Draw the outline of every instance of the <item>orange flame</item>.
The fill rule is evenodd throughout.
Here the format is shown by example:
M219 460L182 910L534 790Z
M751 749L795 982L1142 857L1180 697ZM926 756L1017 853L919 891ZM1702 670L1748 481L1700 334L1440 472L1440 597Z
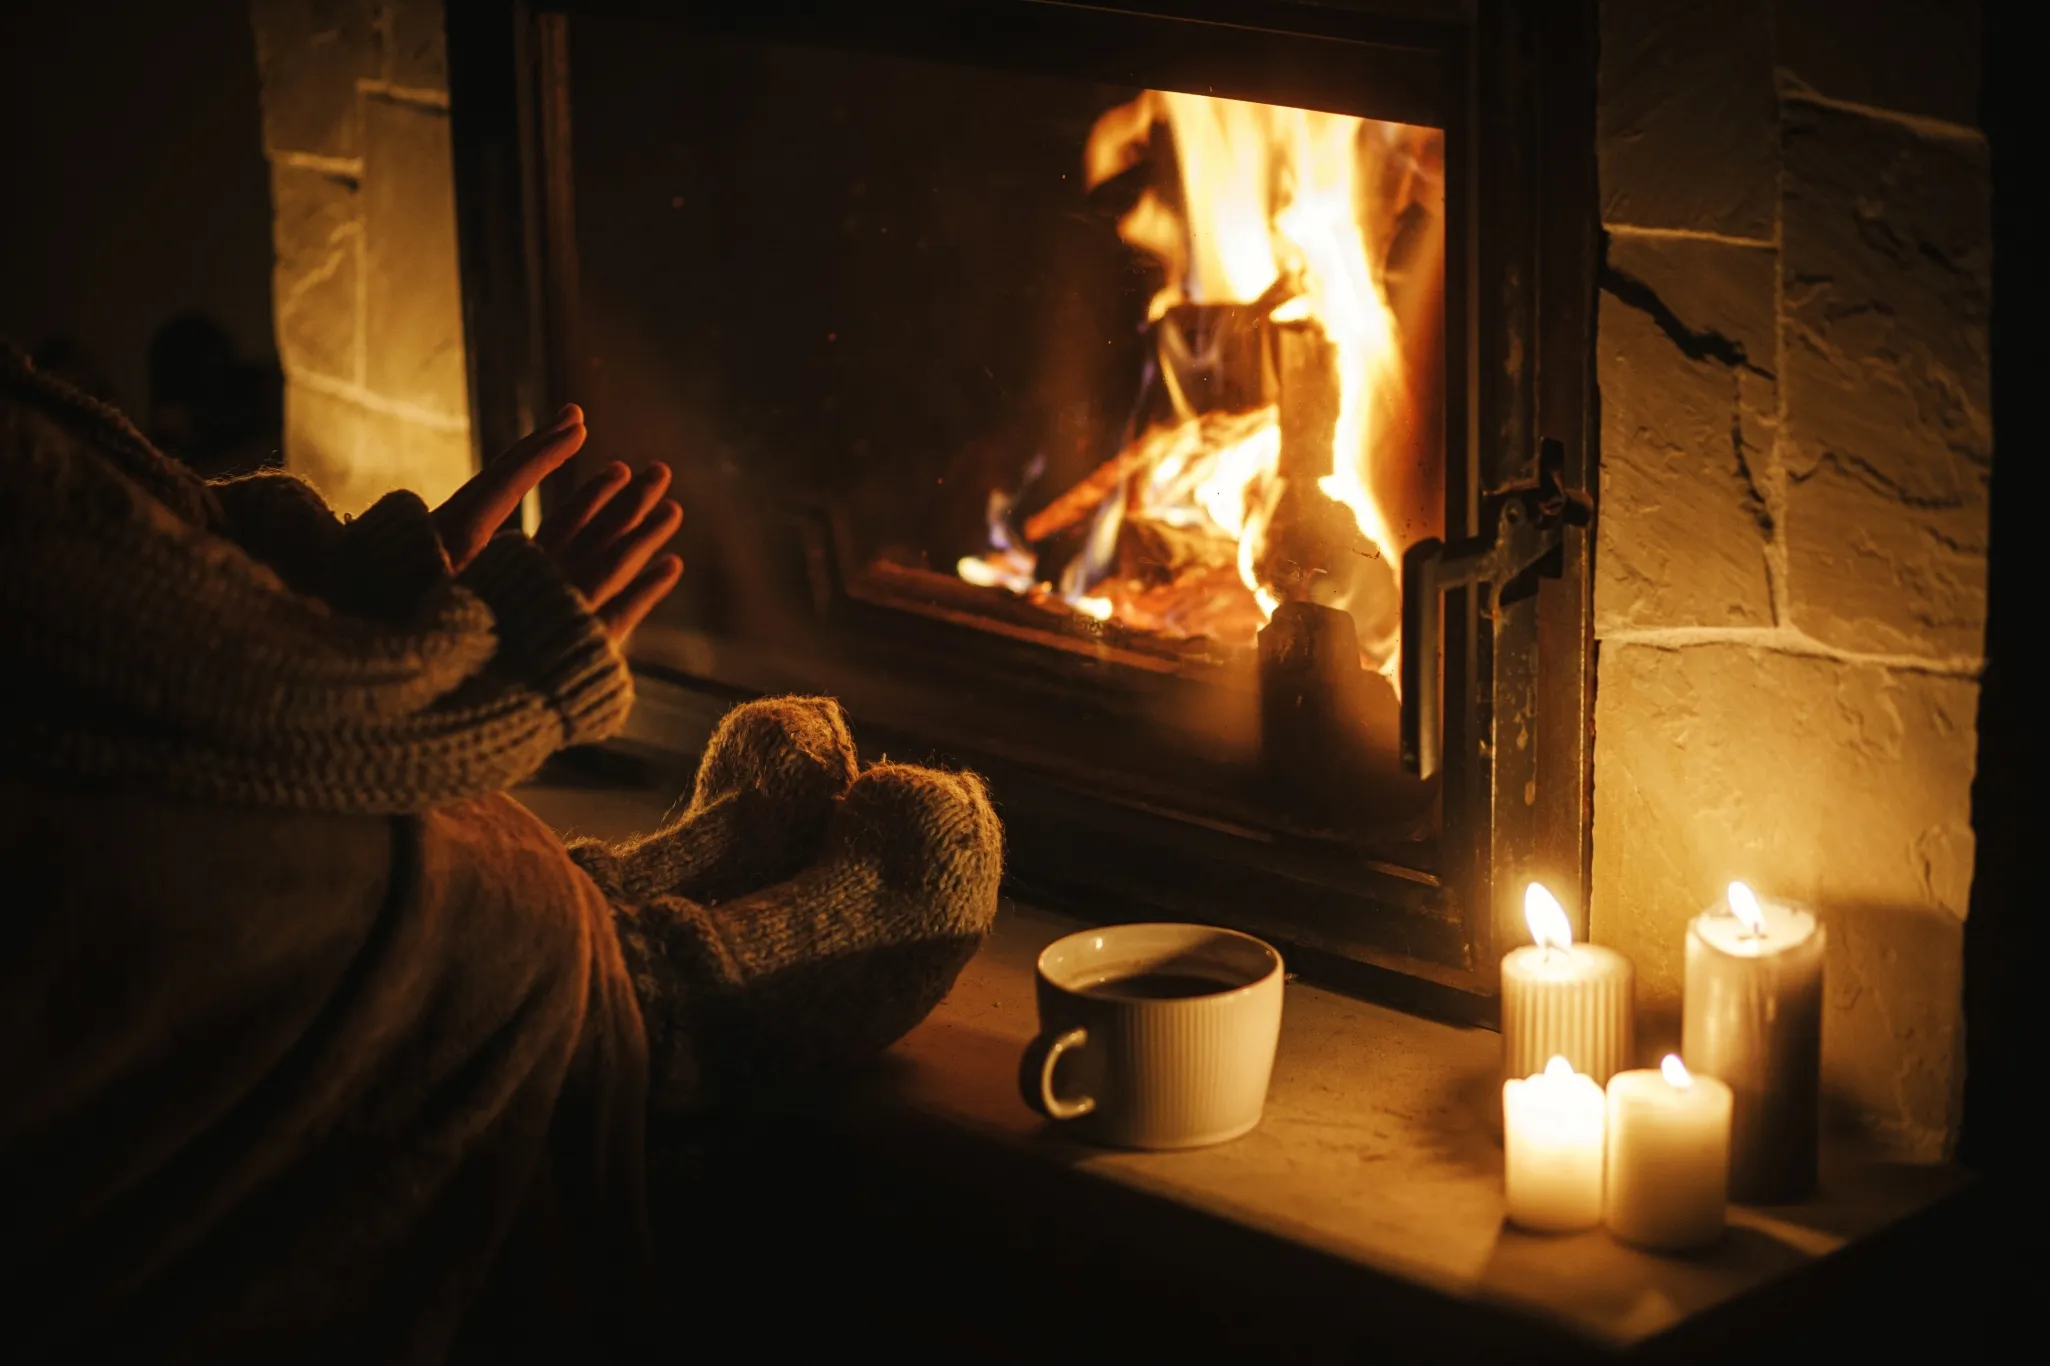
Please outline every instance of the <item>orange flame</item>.
M1141 164L1152 153L1157 128L1171 134L1176 185L1147 187L1118 222L1119 237L1159 261L1165 280L1147 308L1156 325L1180 304L1265 306L1269 321L1315 323L1335 351L1336 411L1329 474L1315 480L1316 491L1349 513L1361 545L1329 557L1363 556L1382 565L1369 588L1359 576L1313 588L1289 587L1354 614L1365 664L1394 680L1398 666L1400 543L1376 494L1376 460L1415 456L1384 433L1405 420L1409 392L1398 325L1384 276L1396 217L1405 207L1389 189L1390 169L1422 131L1352 116L1171 92L1149 91L1099 117L1083 151L1090 189ZM1198 413L1163 366L1176 423L1142 432L1130 449L1142 474L1131 481L1127 497L1104 500L1097 517L1135 518L1217 539L1256 611L1241 618L1256 632L1281 603L1283 586L1263 576L1268 539L1285 492L1280 414L1273 404L1240 414ZM1068 581L1063 594L1072 607L1100 619L1145 617L1110 585L1089 589ZM961 574L975 582L1015 582L1018 552L992 535L997 555L963 560Z

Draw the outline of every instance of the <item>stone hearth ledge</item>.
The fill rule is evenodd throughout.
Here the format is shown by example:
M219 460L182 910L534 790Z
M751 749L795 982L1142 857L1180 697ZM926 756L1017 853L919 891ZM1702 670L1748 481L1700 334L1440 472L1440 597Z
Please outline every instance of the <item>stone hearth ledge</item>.
M1418 1017L1291 980L1266 1113L1253 1133L1218 1147L1167 1153L1122 1152L1074 1143L1016 1096L1016 1062L1036 1028L1032 967L1041 948L1084 923L1007 899L991 939L935 1013L851 1084L777 1115L773 1125L795 1146L829 1145L842 1171L871 1159L919 1188L919 1203L950 1208L991 1241L1045 1247L1085 1228L1096 1242L1134 1241L1123 1255L1146 1257L1161 1240L1191 1239L1202 1274L1222 1291L1274 1280L1276 1239L1301 1253L1290 1266L1357 1305L1362 1343L1395 1327L1386 1316L1414 1309L1434 1342L1449 1319L1477 1343L1519 1343L1545 1354L1655 1354L1705 1339L1733 1344L1799 1318L1809 1304L1858 1287L1856 1256L1969 1184L1957 1167L1892 1164L1835 1144L1824 1151L1822 1191L1807 1203L1775 1209L1732 1208L1731 1227L1719 1245L1695 1256L1658 1256L1622 1245L1602 1230L1567 1236L1528 1236L1505 1226L1499 1122L1499 1035ZM518 795L558 828L610 836L631 828L634 798L620 792L527 789ZM1008 1219L1038 1224L1036 1230L992 1230Z

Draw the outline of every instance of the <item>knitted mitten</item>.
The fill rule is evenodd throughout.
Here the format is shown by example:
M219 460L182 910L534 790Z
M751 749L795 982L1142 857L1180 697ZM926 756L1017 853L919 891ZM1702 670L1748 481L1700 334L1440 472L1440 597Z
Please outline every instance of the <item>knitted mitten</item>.
M715 904L792 876L818 853L836 802L846 793L857 771L854 745L840 704L831 698L781 697L745 703L727 714L707 744L688 805L656 833L616 846L578 840L569 852L615 903L639 903L664 894Z
M821 860L789 880L713 908L672 895L619 911L615 919L648 1027L653 1103L666 1109L689 1105L703 1089L726 1094L878 1052L913 1027L938 1003L981 942L995 913L1002 862L1002 830L977 777L885 763L860 775L834 813Z

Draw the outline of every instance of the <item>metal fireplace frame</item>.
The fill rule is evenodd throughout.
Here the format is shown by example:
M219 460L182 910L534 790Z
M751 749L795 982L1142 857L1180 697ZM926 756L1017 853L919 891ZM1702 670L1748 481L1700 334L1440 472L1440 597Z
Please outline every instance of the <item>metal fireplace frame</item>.
M1440 20L1369 12L1281 2L1084 5L1057 0L936 0L883 7L563 0L451 0L447 8L455 175L473 433L480 454L501 451L572 393L577 281L569 142L569 22L580 12L651 16L720 33L1315 106L1373 90L1380 116L1443 123L1447 150L1446 539L1415 546L1405 559L1403 762L1440 780L1444 826L1433 874L1364 851L1293 843L1231 821L1198 818L1166 801L1098 791L990 734L921 732L883 693L846 697L863 734L902 749L929 741L990 774L1004 802L1013 889L1095 919L1190 918L1240 926L1282 942L1295 969L1339 987L1473 1022L1494 1022L1500 948L1521 936L1521 885L1542 876L1586 930L1592 752L1591 526L1595 480L1592 344L1599 236L1593 147L1595 42L1593 0L1447 0ZM657 750L689 750L727 705L750 692L809 681L695 666L692 649L653 632L635 648L641 699L630 736ZM887 609L870 608L862 629L891 631ZM846 594L825 565L822 592ZM1442 700L1426 666L1442 663Z

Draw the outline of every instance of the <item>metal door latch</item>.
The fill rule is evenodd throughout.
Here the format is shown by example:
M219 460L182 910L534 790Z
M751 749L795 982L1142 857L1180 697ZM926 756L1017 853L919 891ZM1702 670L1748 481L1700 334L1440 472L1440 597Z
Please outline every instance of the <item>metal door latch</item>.
M1588 495L1563 485L1564 447L1555 439L1541 441L1536 481L1485 494L1480 501L1479 535L1451 542L1427 539L1410 547L1403 557L1401 686L1402 694L1400 743L1404 768L1422 778L1436 773L1442 762L1442 698L1440 680L1444 593L1458 587L1474 587L1484 595L1479 607L1484 616L1535 593L1539 578L1560 576L1563 565L1564 527L1591 525L1593 509Z

